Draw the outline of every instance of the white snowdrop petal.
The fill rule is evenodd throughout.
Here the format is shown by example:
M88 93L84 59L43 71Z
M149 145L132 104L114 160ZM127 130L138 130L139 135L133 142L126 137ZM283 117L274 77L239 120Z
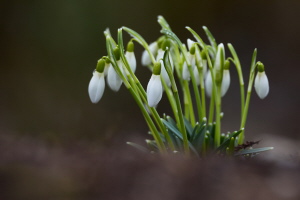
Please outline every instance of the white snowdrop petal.
M164 53L165 52L161 49L158 49L156 58L157 62L159 59L163 59Z
M223 72L223 76L221 90L221 96L223 97L227 92L229 88L230 84L230 74L229 70L224 70Z
M195 78L197 86L198 85L200 85L200 81L199 72L197 67L195 67L193 71Z
M105 63L104 74L106 76L107 76L108 70L111 66L111 63Z
M133 72L134 74L136 70L136 58L134 52L128 52L128 50L125 54L125 56L131 69Z
M185 80L189 80L190 78L190 73L188 69L187 63L185 62L184 61L182 72L182 78Z
M149 53L145 50L144 49L142 56L142 64L143 66L147 66L151 64L151 59ZM156 54L158 47L158 46L157 42L154 42L150 44L149 47L150 52L154 55Z
M162 97L163 90L161 82L160 75L154 75L154 73L151 77L149 82L147 86L147 98L148 104L150 107L154 107L158 104Z
M96 71L93 74L93 76L89 84L88 90L90 99L92 103L98 103L102 97L104 92L105 87L104 74Z
M171 82L167 72L164 65L164 63L161 59L160 64L161 62L161 75L165 82L169 87L171 86Z
M213 88L212 78L210 70L209 70L207 74L207 76L205 82L205 88L207 96L210 97L212 96L212 86Z
M121 79L113 67L111 67L113 66L109 67L107 77L107 81L108 85L113 91L117 92L120 88L122 84L122 80ZM121 67L123 66L118 66Z
M259 97L259 98L263 99L268 95L269 91L269 84L268 79L265 73L266 72L258 72L256 76L254 85L256 92Z

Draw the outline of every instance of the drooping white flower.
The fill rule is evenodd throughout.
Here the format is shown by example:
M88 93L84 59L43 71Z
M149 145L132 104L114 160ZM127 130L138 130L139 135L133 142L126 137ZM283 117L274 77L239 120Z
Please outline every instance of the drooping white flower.
M150 107L154 107L158 104L162 97L163 89L161 81L161 79L160 75L158 75L152 74L152 75L149 82L148 81L147 90L147 98L148 104Z
M208 70L207 75L205 81L205 88L207 96L210 97L212 96L212 87L213 89L212 76L210 70Z
M229 88L230 84L230 73L228 69L224 69L226 70L223 70L222 86L221 87L221 96L223 97L227 92Z
M136 70L136 58L134 52L132 52L126 51L125 56L131 69L134 74Z
M258 71L256 76L254 85L256 92L259 97L259 98L263 99L268 95L269 91L269 84L268 79L265 73L265 71L261 72Z
M117 92L120 88L122 84L122 80L121 79L115 70L111 65L108 70L107 78L107 82L109 86L113 91ZM118 59L117 63L121 70L122 72L123 70L123 65L120 59L119 61Z
M149 54L145 49L142 54L142 64L143 66L147 66L151 64L151 59ZM152 54L155 55L158 49L158 45L156 41L154 42L149 45L149 49Z
M92 103L98 103L102 97L105 89L104 73L100 73L95 70L93 73L93 76L91 80L90 81L88 88L89 97L90 97Z

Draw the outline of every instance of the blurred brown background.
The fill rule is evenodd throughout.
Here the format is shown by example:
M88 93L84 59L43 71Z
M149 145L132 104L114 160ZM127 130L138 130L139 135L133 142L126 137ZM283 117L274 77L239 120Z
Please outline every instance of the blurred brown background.
M233 44L241 60L247 80L251 56L254 48L258 48L258 59L264 63L270 83L270 95L262 101L253 93L246 129L246 138L250 140L261 140L262 146L275 146L273 153L269 153L273 159L284 159L299 153L298 146L300 138L298 131L299 78L300 32L300 1L296 0L254 0L250 1L232 0L188 0L184 1L148 0L143 1L133 0L126 1L116 0L81 1L77 0L52 1L34 0L23 1L22 0L1 1L0 12L1 32L0 30L1 52L0 64L1 68L0 79L0 133L2 140L2 162L13 160L17 154L22 161L22 152L32 146L47 145L47 147L70 145L84 142L85 146L108 147L114 144L127 148L124 144L129 139L140 141L137 137L146 137L147 127L137 107L129 94L123 86L117 94L107 88L101 101L96 105L90 102L87 91L87 87L98 59L106 53L103 32L108 26L115 37L118 27L126 26L136 30L150 43L158 37L160 28L156 21L158 15L162 15L167 19L173 30L184 43L191 35L184 27L188 25L205 37L201 27L206 24L219 42ZM224 99L223 110L225 114L222 131L226 132L238 129L239 121L239 93L236 71L232 68L232 82L230 90ZM137 72L145 86L150 76L150 72L138 65ZM159 106L159 111L169 113L169 109L164 100ZM136 47L136 55L140 64L141 47ZM26 155L30 156L40 151L32 149ZM38 145L32 141L39 141Z

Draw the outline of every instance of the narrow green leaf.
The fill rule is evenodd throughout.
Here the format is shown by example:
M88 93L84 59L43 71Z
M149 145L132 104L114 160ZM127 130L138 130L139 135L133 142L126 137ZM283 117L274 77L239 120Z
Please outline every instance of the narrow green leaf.
M193 130L192 126L188 120L184 117L184 121L185 125L189 138L191 138L193 131Z
M199 44L200 44L201 48L204 49L206 45L205 43L199 35L191 28L187 26L186 29L191 32L191 33Z
M215 52L217 52L217 43L214 37L207 27L205 26L203 26L203 28L208 38L211 45L214 49Z
M183 137L181 133L177 128L177 127L174 126L170 123L163 119L162 118L163 123L176 135L179 139L183 140ZM189 146L191 150L195 153L195 155L199 156L198 152L196 150L192 144L188 141Z
M149 153L149 150L146 148L142 146L135 143L129 142L126 143L131 146L144 152Z
M251 154L258 153L274 149L274 147L264 147L262 148L248 149L237 151L239 152L235 153L235 156L238 156L247 154Z
M203 145L206 133L206 126L200 126L198 129L194 139L193 139L192 143L195 147L196 149L201 150L202 146Z

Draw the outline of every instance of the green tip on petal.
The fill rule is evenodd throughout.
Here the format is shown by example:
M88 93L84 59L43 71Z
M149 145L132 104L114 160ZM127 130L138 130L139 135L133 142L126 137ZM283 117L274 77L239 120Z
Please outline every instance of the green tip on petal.
M103 72L105 68L105 61L106 63L105 59L101 58L100 61L99 59L96 67L96 71L100 73L104 73Z
M264 68L264 64L261 62L257 62L257 64L256 65L259 72L264 72L265 71Z
M160 75L161 71L161 64L162 63L159 62L155 63L155 64L153 68L153 74L156 75Z
M134 43L131 41L129 41L127 45L127 51L129 52L133 52L134 50Z
M117 61L120 60L120 51L119 47L115 47L114 52L115 57Z

